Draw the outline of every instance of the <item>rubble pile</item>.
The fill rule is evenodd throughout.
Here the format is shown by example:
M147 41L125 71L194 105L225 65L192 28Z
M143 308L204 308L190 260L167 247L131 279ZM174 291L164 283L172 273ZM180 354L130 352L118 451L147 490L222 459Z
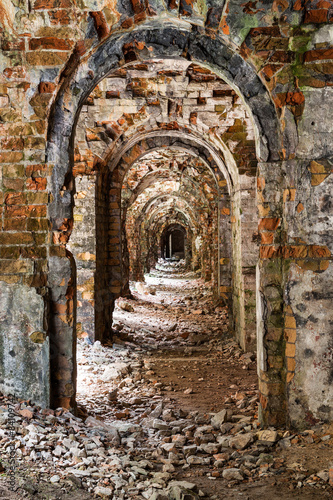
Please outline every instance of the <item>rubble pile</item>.
M232 487L268 479L287 482L290 488L300 489L311 486L319 495L332 489L329 468L309 470L297 462L289 464L284 453L306 446L315 445L330 449L333 438L324 425L299 433L273 428L261 430L258 420L258 393L255 384L249 382L251 373L255 372L256 354L242 352L236 343L227 335L225 310L213 303L211 292L201 284L193 288L194 281L182 283L177 295L170 293L170 284L156 285L155 291L146 302L138 295L132 299L120 300L115 312L114 341L110 346L102 346L100 342L90 343L88 339L77 342L78 384L78 410L75 414L63 408L43 410L29 402L0 396L0 443L1 461L5 474L10 454L14 448L21 499L33 494L32 481L51 484L62 491L61 495L82 491L94 498L165 500L185 500L201 498L225 498L212 494L210 485L218 481L221 487ZM202 384L203 391L213 390L203 368L211 369L211 377L218 378L214 363L229 365L240 376L249 378L246 390L235 380L222 380L225 389L218 403L218 411L197 409L198 384ZM181 360L176 383L163 376L172 371L177 359ZM190 316L178 310L181 303L189 304ZM10 422L14 420L14 439L10 433ZM157 314L149 315L152 310Z
M327 444L333 440L330 435L318 436L312 429L299 434L274 429L260 430L256 414L257 404L256 391L248 391L248 395L236 392L225 401L223 409L216 413L202 413L179 408L168 398L163 396L163 389L161 385L149 382L149 363L140 362L139 355L120 345L115 351L96 343L92 346L80 341L79 346L79 365L88 367L84 372L100 377L96 382L102 386L106 384L108 388L100 399L84 400L90 415L81 419L65 409L43 410L26 402L18 402L14 404L16 436L13 443L8 436L6 425L8 421L8 399L2 396L0 411L0 451L5 465L11 447L14 443L17 462L23 467L29 462L31 475L39 474L40 480L85 489L98 497L123 499L135 497L148 499L177 498L175 491L190 498L209 496L209 491L204 492L198 489L192 477L204 475L211 480L218 479L232 485L271 476L277 478L287 474L299 489L304 485L310 485L320 488L328 488L329 470L320 470L315 474L309 474L305 471L288 469L276 452L300 443L321 442ZM234 356L235 346L231 345L223 350L225 355ZM82 383L96 383L83 378ZM174 480L180 473L181 481Z

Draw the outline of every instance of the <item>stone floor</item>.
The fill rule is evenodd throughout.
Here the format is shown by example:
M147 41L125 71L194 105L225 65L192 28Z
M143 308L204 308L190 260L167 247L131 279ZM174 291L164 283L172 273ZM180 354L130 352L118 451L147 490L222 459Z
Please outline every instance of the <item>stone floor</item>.
M9 400L3 395L0 400L0 444L2 471L0 478L0 497L7 499L35 498L46 499L75 499L101 498L154 500L203 498L255 500L268 496L273 499L314 499L331 498L333 491L332 462L333 428L322 424L301 433L286 429L261 430L258 421L256 362L255 353L242 353L228 333L227 312L214 298L209 286L184 269L180 264L160 264L156 270L146 277L146 283L132 283L132 299L118 299L114 316L114 342L109 346L91 345L84 339L78 340L78 409L77 416L61 408L54 410L42 410L26 401ZM8 460L11 451L15 458L15 491L10 491ZM15 439L9 436L10 424L14 419Z

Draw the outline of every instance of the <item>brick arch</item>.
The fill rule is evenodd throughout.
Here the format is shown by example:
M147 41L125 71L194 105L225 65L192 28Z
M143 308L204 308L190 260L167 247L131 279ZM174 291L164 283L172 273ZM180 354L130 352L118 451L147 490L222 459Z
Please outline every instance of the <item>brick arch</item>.
M90 54L85 54L70 75L66 77L57 95L52 107L49 120L47 157L49 162L54 165L52 179L52 192L54 199L50 206L50 214L55 228L61 223L61 219L71 216L71 203L70 196L61 196L60 192L65 182L65 178L71 167L72 147L75 131L75 126L83 103L95 86L109 73L125 65L130 60L141 60L170 57L191 60L208 68L223 77L242 98L250 110L258 132L258 145L257 149L258 159L265 161L280 159L280 153L282 148L280 128L274 105L266 88L254 69L224 40L218 36L210 37L206 34L200 34L196 31L180 28L171 24L162 25L150 20L149 27L142 25L130 32L110 36Z
M181 227L186 238L186 242L184 246L186 264L188 267L191 263L192 255L189 254L189 248L191 248L191 254L192 254L192 246L193 232L191 227L187 227L183 221L166 220L166 221L160 224L158 230L154 229L157 237L158 249L158 257L162 256L162 239L163 237L171 227L176 227L180 226Z
M242 301L242 293L236 294L233 290L242 290L241 278L238 283L236 279L232 280L232 274L238 278L241 276L241 270L233 271L234 257L241 254L240 237L235 239L235 245L232 245L232 227L235 234L239 233L240 229L239 188L238 170L230 152L226 151L231 169L227 169L225 163L221 157L222 153L221 149L217 151L214 147L188 130L169 131L165 130L155 130L136 134L128 143L115 153L109 167L112 172L112 178L114 182L121 186L124 179L133 164L138 161L151 151L165 148L183 150L199 158L206 166L216 185L219 203L219 216L221 224L225 224L222 232L218 227L218 239L223 250L217 260L216 269L213 273L215 282L218 289L217 294L229 305L229 311L242 311L238 321L234 323L234 317L232 312L229 316L231 329L235 324L238 328L237 337L244 338L244 305ZM241 267L241 259L235 259L237 265ZM236 300L240 302L237 306L233 305ZM126 284L125 288L126 294L129 288ZM119 236L121 223L119 219ZM120 198L120 190L117 197ZM115 202L117 198L111 198ZM130 258L126 254L126 259Z
M157 248L159 239L161 235L161 230L160 226L164 227L166 217L170 217L170 207L165 213L163 203L158 205L159 201L164 198L163 194L161 196L155 199L152 207L147 207L148 217L145 217L143 213L138 214L135 225L138 229L137 248L137 255L140 255L140 265L137 269L137 276L143 279L145 267L149 273L149 269L152 264L150 257L154 252L158 254ZM182 209L181 207L176 205L172 210L173 217L180 216L187 221L187 225L193 234L200 232L200 221L197 219L194 208L190 206L190 212L186 207ZM140 237L143 234L147 235L144 240ZM184 202L183 198L179 197L179 200ZM149 208L152 208L152 212L149 214ZM185 226L185 222L183 222L184 228ZM141 242L144 241L144 246ZM143 247L147 250L145 252Z
M158 242L158 240L162 229L158 229L162 223L162 228L170 222L179 222L179 219L185 225L187 223L190 230L195 236L199 230L199 225L183 212L179 210L176 206L173 212L173 219L163 222L165 218L170 216L170 213L163 214L158 217L154 220L152 228L151 233L155 235ZM143 263L144 259L141 254L142 249L140 243L140 234L142 231L141 227L143 222L142 220L137 232L138 231L137 243L131 251L131 256L132 264L131 268L132 274L131 279L135 281L144 281L144 267ZM182 219L178 218L182 215ZM182 220L186 218L186 222Z
M140 194L155 183L163 179L167 179L169 176L169 169L164 167L160 167L155 170L150 171L144 174L144 175L134 189L130 188L121 188L124 189L128 189L130 195L124 202L122 198L122 211L124 216L126 212L135 201ZM188 165L181 170L182 178L186 179L196 187L196 189L201 190L201 182L198 181L198 178L203 179L213 190L217 196L218 186L214 174L209 172L206 173L207 165L199 159L199 163L195 162L188 163ZM189 167L197 171L196 176L189 176L186 172ZM127 177L126 173L121 183L124 184ZM136 161L127 171L129 175L131 168L135 165ZM149 152L155 151L154 149L150 149ZM159 148L155 148L156 151L160 151ZM205 194L202 190L202 195L205 196ZM210 204L210 199L206 201ZM188 158L191 158L190 154ZM140 158L144 158L144 156Z
M187 59L203 66L220 75L242 98L250 111L257 130L257 155L259 160L269 161L279 160L282 148L279 122L268 91L252 66L243 59L228 43L217 35L210 36L191 29L190 24L181 28L169 21L163 25L150 19L149 26L142 25L129 32L112 35L90 53L82 56L77 63L72 59L69 66L62 72L62 83L51 109L49 119L47 150L47 161L52 170L50 189L51 201L48 212L53 232L53 244L50 248L49 257L49 280L51 320L50 337L55 343L54 354L51 361L51 374L56 366L63 365L62 379L52 397L53 406L73 406L75 402L75 271L71 257L65 247L72 229L73 187L71 172L73 160L73 147L76 125L83 103L93 89L106 75L134 60L143 61L148 59L161 58ZM229 187L233 185L230 170L232 157L216 137L215 146L223 151L226 161L224 167ZM63 337L73 337L73 344L67 342L66 348L60 343ZM112 315L113 306L111 304L108 313ZM196 142L200 144L200 138L196 138Z

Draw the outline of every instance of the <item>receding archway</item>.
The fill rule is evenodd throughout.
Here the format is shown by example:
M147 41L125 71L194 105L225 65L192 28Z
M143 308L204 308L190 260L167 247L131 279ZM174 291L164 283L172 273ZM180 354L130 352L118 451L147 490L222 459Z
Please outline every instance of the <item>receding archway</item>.
M66 77L52 109L48 139L48 162L53 165L52 184L53 201L49 211L54 233L54 245L50 251L49 265L51 272L55 275L59 270L64 278L56 290L51 293L54 310L58 310L56 304L68 297L68 290L74 286L75 274L63 244L70 233L72 216L71 179L71 148L75 132L75 125L85 98L101 79L112 70L126 63L126 59L129 52L137 58L165 57L166 47L170 57L178 58L187 57L221 74L242 97L251 111L257 130L258 159L262 161L270 160L275 161L279 160L281 147L279 126L274 107L265 87L251 67L223 41L218 36L213 38L176 27L169 27L164 33L152 23L147 29L143 26L133 32L110 37L90 55L85 57L72 74ZM56 356L55 362L60 364L60 358L67 361L68 368L64 377L68 383L61 384L64 388L54 397L54 401L72 401L75 394L75 376L73 344L69 348ZM73 319L62 321L55 312L51 336L55 337L60 333L73 337ZM230 159L222 144L219 145L227 157L227 165ZM106 291L105 300L111 299ZM267 415L270 410L269 405L265 411ZM147 47L153 49L147 54ZM237 199L237 185L234 189Z
M163 254L166 258L170 258L185 259L185 248L186 232L182 226L179 225L167 226L164 236L163 234L163 241L161 238L161 245Z

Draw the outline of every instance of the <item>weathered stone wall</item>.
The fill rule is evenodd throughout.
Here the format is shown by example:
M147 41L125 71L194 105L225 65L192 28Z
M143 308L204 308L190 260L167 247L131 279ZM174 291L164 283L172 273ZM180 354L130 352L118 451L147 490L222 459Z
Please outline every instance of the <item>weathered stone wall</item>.
M44 297L37 293L35 289L25 285L13 287L11 283L2 282L0 284L0 354L1 358L0 371L0 390L8 394L14 394L25 399L28 393L37 404L47 407L50 403L50 344L46 333L48 329Z
M93 341L95 337L95 299L94 295L95 283L96 261L96 237L101 235L96 235L96 212L95 187L96 181L95 176L80 176L75 177L75 188L73 216L74 222L73 228L69 242L67 246L75 258L77 273L77 323L76 327L78 336L88 337Z
M268 2L219 1L159 2L87 2L79 8L69 0L38 0L25 4L3 3L0 12L1 35L0 78L0 212L1 222L0 245L1 316L2 320L1 379L10 381L1 388L46 404L51 396L52 404L75 405L75 368L76 290L74 261L66 248L73 226L73 173L102 175L104 188L110 179L104 167L119 164L117 155L137 144L135 137L145 133L170 135L173 130L201 155L205 144L208 163L214 160L227 182L232 240L233 292L225 288L221 291L232 295L239 333L245 325L245 306L253 307L246 292L253 283L252 260L245 257L244 283L241 259L238 255L247 232L239 226L243 213L248 215L249 232L252 223L252 205L247 203L242 187L241 176L254 177L258 159L257 191L259 260L257 268L257 334L260 357L259 369L262 421L267 424L291 423L303 426L320 418L332 420L331 380L332 376L331 261L332 241L331 204L332 140L332 2L319 0ZM169 106L157 102L148 85L140 108L132 102L137 88L142 95L142 85L136 85L137 76L132 76L129 101L120 103L126 107L110 124L106 100L121 99L126 65L135 64L142 82L149 80L150 64L170 58L178 73L171 78L181 86L190 75L182 70L191 64L223 79L233 100L233 123L228 123L229 108L215 110L217 95L206 95L178 96L172 82L166 90L175 93ZM103 289L108 326L112 312L112 302L123 283L119 234L120 198L104 192L99 204L114 242L103 236L101 262L105 269ZM76 125L91 104L92 89L106 93L93 119L94 125L87 138L78 132L77 139L85 144L75 144ZM236 119L237 102L243 102L248 116ZM100 81L113 71L112 89ZM51 395L48 381L49 365L54 376ZM20 371L10 368L12 359L20 360ZM31 366L41 366L41 378L31 371ZM35 339L33 332L42 332L40 345ZM181 115L180 96L187 114ZM255 257L255 241L248 253ZM11 327L5 325L8 317L14 318ZM255 135L249 139L250 121ZM32 301L20 300L31 293Z

